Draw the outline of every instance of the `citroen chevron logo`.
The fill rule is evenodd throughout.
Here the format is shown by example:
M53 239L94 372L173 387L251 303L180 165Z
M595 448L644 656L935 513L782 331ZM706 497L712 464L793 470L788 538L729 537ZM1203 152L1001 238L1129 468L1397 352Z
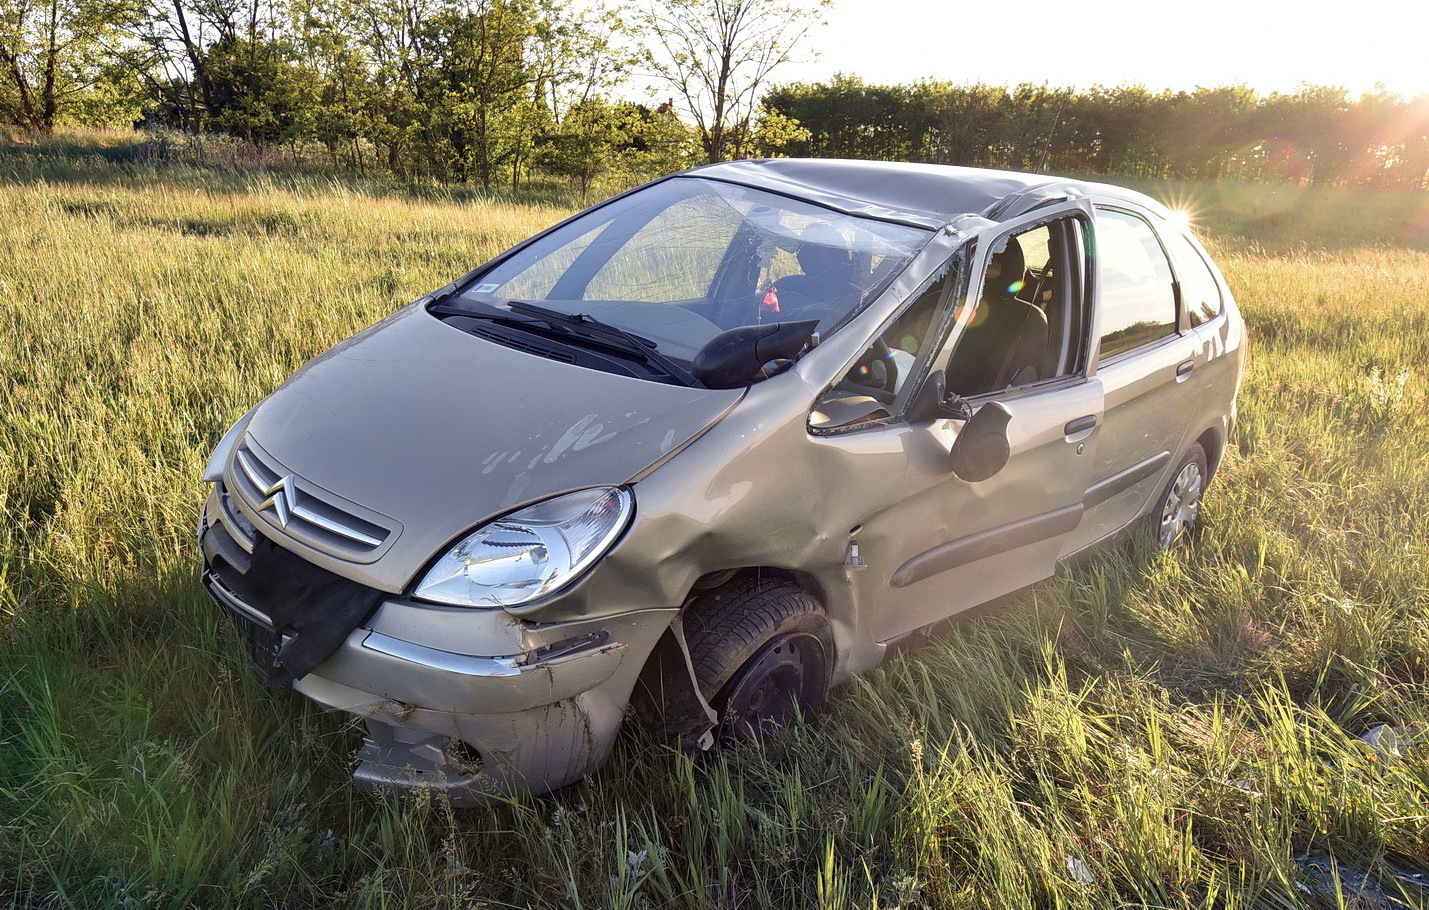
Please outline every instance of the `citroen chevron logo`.
M287 474L265 488L261 489L261 494L268 497L256 506L258 512L272 508L279 526L286 528L293 512L297 510L295 481L293 475Z
M255 511L262 512L271 509L278 525L286 530L291 520L295 518L307 524L371 548L382 545L384 538L375 537L344 524L315 510L300 505L297 500L298 491L294 475L286 474L269 484L244 450L240 448L235 459L241 470L260 497L267 497L255 506Z

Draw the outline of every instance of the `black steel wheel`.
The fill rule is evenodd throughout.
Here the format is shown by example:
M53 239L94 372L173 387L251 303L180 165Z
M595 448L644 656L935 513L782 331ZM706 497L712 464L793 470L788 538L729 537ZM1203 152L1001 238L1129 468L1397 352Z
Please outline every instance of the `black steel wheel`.
M789 581L743 578L711 592L693 604L685 622L692 662L701 691L718 715L717 740L726 743L768 738L774 731L793 722L797 717L818 712L826 700L834 648L827 618L816 598Z

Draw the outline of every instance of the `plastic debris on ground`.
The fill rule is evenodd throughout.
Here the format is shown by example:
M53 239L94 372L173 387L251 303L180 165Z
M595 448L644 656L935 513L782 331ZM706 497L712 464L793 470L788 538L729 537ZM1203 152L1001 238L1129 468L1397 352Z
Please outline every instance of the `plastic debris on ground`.
M1372 910L1416 910L1425 906L1429 898L1429 878L1421 873L1413 873L1387 862L1383 864L1379 877L1359 872L1325 854L1307 854L1294 858L1301 875L1296 888L1329 906L1343 906Z
M1404 753L1415 747L1423 745L1425 740L1425 730L1415 727L1397 728L1387 724L1380 724L1359 737L1360 741L1369 745L1378 760L1389 765L1403 758Z
M1096 881L1095 877L1090 868L1079 858L1068 855L1066 859L1066 867L1073 879L1083 886L1090 887L1094 885Z

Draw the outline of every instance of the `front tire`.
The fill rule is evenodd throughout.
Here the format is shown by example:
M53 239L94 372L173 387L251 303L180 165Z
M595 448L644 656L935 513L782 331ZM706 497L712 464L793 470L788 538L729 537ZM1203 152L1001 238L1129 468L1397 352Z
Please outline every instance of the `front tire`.
M714 733L721 743L768 739L778 728L787 726L800 716L817 712L826 700L834 650L827 618L816 598L789 581L747 578L708 593L693 605L685 623L691 658L699 688L719 717Z

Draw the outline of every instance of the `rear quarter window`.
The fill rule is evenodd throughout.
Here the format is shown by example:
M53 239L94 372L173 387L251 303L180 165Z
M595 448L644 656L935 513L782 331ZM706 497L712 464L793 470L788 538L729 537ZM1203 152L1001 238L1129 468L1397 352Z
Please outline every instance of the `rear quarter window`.
M1174 261L1182 301L1191 327L1203 324L1219 315L1222 306L1219 285L1202 256L1188 238L1173 230L1169 230L1162 233Z

